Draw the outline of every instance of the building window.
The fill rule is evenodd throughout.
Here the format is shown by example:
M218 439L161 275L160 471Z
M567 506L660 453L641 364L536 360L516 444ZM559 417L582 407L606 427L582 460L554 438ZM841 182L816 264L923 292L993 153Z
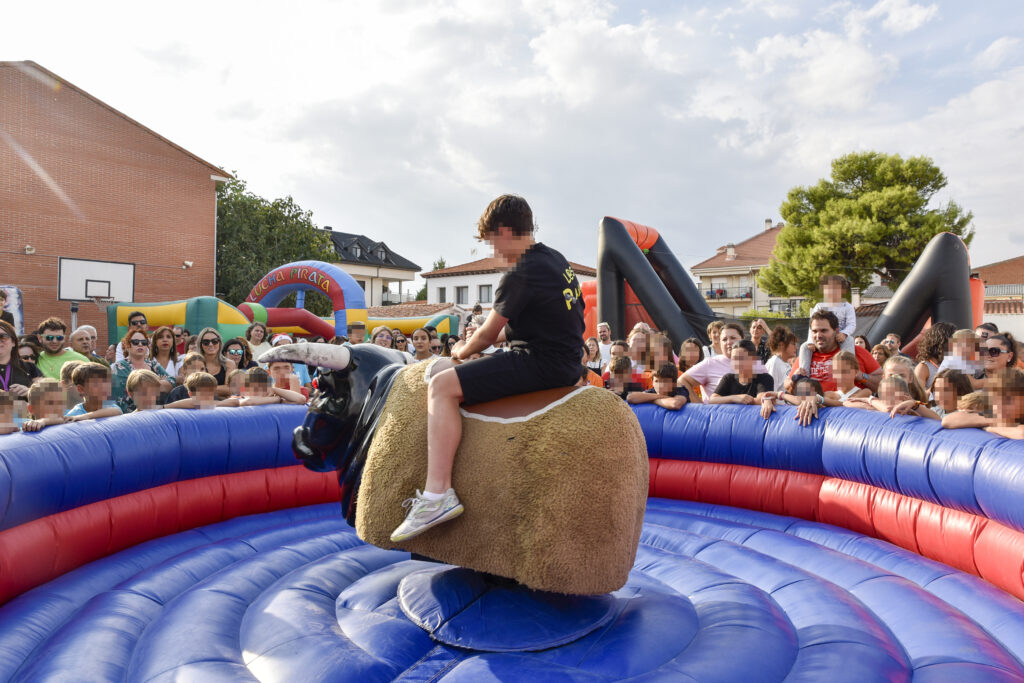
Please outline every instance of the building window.
M378 248L375 253L378 260L384 261L387 254L384 248Z
M456 294L456 305L468 305L468 286L461 286L455 288Z
M361 247L357 244L353 244L349 249L349 250L354 258L360 258L362 254Z
M357 285L365 292L366 290L366 282L362 280L356 280Z
M478 295L478 302L481 304L487 304L491 303L492 299L492 285L480 285Z
M446 303L446 287L438 287L438 303Z

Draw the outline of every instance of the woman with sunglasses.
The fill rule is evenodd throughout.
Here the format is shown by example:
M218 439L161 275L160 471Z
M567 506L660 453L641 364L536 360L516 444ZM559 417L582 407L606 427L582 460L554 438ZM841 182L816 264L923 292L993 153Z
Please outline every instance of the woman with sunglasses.
M440 353L441 347L440 340L434 340L426 330L422 328L418 328L412 332L412 345L414 350L413 357L415 361L428 360L435 357Z
M149 358L159 363L170 377L176 377L178 369L178 354L173 329L168 326L160 326L153 332Z
M224 352L226 357L230 360L234 361L238 369L247 370L257 365L252 359L249 345L246 340L240 337L236 337L227 341L224 345Z
M133 370L140 369L150 370L160 378L160 393L165 394L171 391L174 381L157 361L150 356L150 342L145 330L131 328L119 344L124 357L120 361L116 361L111 368L112 374L111 397L118 405L124 414L135 411L136 407L133 400L126 390L127 379Z
M235 363L223 355L223 342L220 334L214 327L206 327L198 334L199 352L203 357L207 373L214 376L218 384L216 395L219 398L230 396L230 391L226 381L227 374L236 368Z
M980 352L985 374L985 382L986 388L991 379L1007 368L1013 368L1017 367L1018 356L1017 351L1017 342L1009 331L1004 333L991 335L983 342Z
M18 354L23 362L28 362L35 365L42 350L34 335L23 335L18 342Z
M394 348L406 354L411 358L414 358L414 354L410 350L408 341L404 334L400 331L392 330Z
M272 347L269 338L268 332L266 326L262 323L258 322L254 322L246 329L245 336L245 340L248 344L250 352L250 358L257 358L263 353Z
M0 321L0 390L6 391L16 400L26 400L29 387L35 379L44 376L34 363L25 361L21 354L21 347L18 342L16 333L12 325L5 321Z

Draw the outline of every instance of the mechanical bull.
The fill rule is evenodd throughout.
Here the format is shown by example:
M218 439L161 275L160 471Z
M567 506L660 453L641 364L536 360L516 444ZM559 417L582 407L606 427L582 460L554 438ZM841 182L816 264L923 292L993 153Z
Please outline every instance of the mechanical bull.
M632 410L613 393L593 387L572 387L525 394L462 409L463 435L455 460L453 483L467 511L458 518L398 545L390 542L390 532L405 518L401 503L425 480L427 447L427 385L432 374L448 366L447 358L407 365L404 354L368 344L338 346L309 343L276 347L262 355L260 361L285 360L319 366L322 371L304 423L294 431L293 447L298 458L315 471L338 469L343 513L364 541L383 548L400 548L445 562L512 579L533 589L580 595L607 593L623 586L635 558L646 499L648 467L644 437Z

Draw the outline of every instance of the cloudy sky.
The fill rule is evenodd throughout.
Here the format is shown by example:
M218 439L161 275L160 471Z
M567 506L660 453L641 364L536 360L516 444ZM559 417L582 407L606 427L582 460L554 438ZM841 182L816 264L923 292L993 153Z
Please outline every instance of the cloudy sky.
M244 3L179 3L157 9L144 3L16 3L6 8L0 60L32 59L201 157L234 172L266 198L289 195L312 212L316 223L381 239L426 269L441 255L452 265L486 255L472 238L476 218L494 195L513 191L529 198L541 229L539 237L576 261L596 265L596 224L607 214L658 227L685 266L709 257L718 245L747 238L778 214L787 189L826 177L832 157L867 149L933 158L950 180L940 200L954 199L976 214L972 263L979 265L1024 253L1021 194L1024 183L1024 16L1018 0L969 2L743 0L727 3L498 0L279 3L251 1Z

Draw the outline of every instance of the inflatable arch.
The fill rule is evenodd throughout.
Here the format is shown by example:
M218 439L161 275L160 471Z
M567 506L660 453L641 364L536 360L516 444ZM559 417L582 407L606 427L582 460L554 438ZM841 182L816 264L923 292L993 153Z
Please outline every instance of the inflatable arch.
M317 291L328 297L332 301L335 334L346 335L349 321L366 319L366 308L364 292L350 275L335 265L319 261L299 261L286 264L274 269L258 281L246 299L247 303L259 303L268 308L276 306L284 297L293 292L297 292L299 309L305 291Z
M133 680L276 681L417 679L446 680L612 680L641 677L707 681L886 680L1023 681L1024 670L1024 514L1021 509L1024 445L975 430L941 430L935 421L830 408L808 428L798 427L788 407L765 422L754 407L690 405L679 411L636 406L650 456L650 497L634 569L625 587L607 597L616 611L606 627L538 653L517 649L520 626L499 618L489 633L468 634L495 645L486 648L449 646L406 617L394 592L401 579L428 566L404 553L364 545L340 517L334 473L315 474L296 465L287 445L305 410L290 405L207 411L163 411L49 428L0 440L0 680Z
M647 226L606 216L600 223L598 240L597 317L611 326L613 339L625 338L626 331L626 283L630 287L658 329L665 331L677 349L686 338L695 337L707 342L705 330L701 324L695 328L690 324L687 313L709 318L715 315L697 289L692 280L656 230Z

